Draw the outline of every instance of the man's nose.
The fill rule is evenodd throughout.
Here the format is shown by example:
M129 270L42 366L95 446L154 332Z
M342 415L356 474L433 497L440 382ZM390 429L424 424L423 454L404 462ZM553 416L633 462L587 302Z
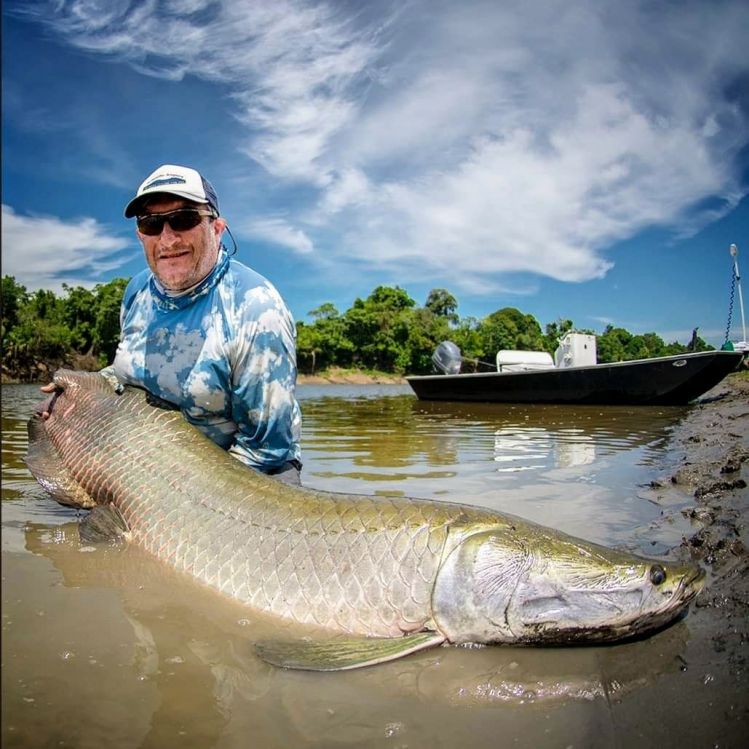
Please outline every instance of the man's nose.
M160 237L161 244L171 244L180 239L180 234L174 231L168 221L165 221L163 227Z

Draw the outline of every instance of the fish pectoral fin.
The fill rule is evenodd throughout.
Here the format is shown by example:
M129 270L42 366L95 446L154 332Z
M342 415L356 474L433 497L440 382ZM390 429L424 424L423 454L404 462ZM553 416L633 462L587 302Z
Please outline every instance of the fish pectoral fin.
M25 461L31 473L42 487L59 503L66 506L81 508L89 508L94 506L95 502L77 482L64 465L57 451L47 435L42 418L39 414L35 414L28 422L29 445Z
M261 659L275 666L291 669L322 671L349 670L391 661L416 652L442 644L446 638L440 633L431 631L412 634L394 638L376 638L358 637L340 638L325 640L266 640L255 643L255 650Z
M111 541L125 540L130 532L130 528L117 507L111 504L96 506L79 524L79 538L86 543L97 543Z

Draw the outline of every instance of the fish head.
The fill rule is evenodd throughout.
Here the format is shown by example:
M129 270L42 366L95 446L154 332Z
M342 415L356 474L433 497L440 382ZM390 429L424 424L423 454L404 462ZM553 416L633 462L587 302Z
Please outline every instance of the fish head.
M604 547L522 521L470 534L448 555L439 571L432 598L433 616L439 629L453 642L560 644L620 640L660 628L680 615L704 585L704 572L698 566L649 559Z

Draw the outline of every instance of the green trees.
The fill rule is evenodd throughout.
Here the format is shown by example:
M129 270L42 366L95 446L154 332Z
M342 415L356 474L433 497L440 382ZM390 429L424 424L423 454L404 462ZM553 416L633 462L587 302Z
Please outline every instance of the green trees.
M661 337L654 333L649 333L634 335L624 329L607 325L602 334L597 335L597 356L600 363L627 361L679 354L690 350L688 346L675 342L666 344ZM704 351L712 348L695 333L695 351Z
M424 306L420 307L402 288L378 286L366 299L356 299L351 308L341 315L331 303L310 312L314 323L298 323L298 354L300 371L310 373L332 365L373 369L402 374L422 374L432 372L431 354L442 340L452 340L461 350L465 362L464 371L493 369L497 351L504 349L518 349L554 352L563 336L575 328L573 320L563 319L547 324L543 332L536 318L513 307L502 308L479 320L469 317L461 319L456 313L458 302L446 289L435 289L430 292ZM675 342L667 344L655 333L634 335L624 329L609 326L597 338L599 363L669 355L686 352L687 346ZM696 338L697 351L710 348L702 339ZM594 334L592 330L586 329L579 332Z
M465 363L463 371L492 369L499 349L545 350L553 354L562 335L575 328L572 320L563 319L547 324L543 332L536 318L513 307L503 307L481 319L457 316L458 299L441 287L430 291L422 308L401 287L377 286L366 299L357 298L349 309L341 314L332 303L325 303L308 313L313 321L297 323L297 347L299 372L314 373L332 366L377 370L401 374L420 374L432 372L431 356L440 341L451 340L460 347ZM37 379L47 370L59 365L101 367L113 361L119 336L119 310L127 279L116 279L91 289L64 286L61 298L46 289L30 293L11 276L2 277L2 339L4 375L21 379ZM687 346L675 342L667 344L655 333L635 335L624 329L609 325L597 336L598 362L612 362L687 352ZM711 348L694 333L696 351Z
M449 321L454 323L458 322L458 317L456 312L458 305L457 301L454 296L444 289L433 289L429 293L424 307L435 316L444 318Z
M305 371L312 373L333 365L346 367L350 366L353 358L353 344L346 334L346 324L334 304L327 302L309 313L315 322L310 326L301 321L297 323L297 351L300 367L304 365Z
M2 335L3 367L7 368L11 362L25 370L33 370L37 362L62 360L71 345L71 332L62 317L62 307L60 301L51 291L39 290L31 294L11 276L2 278Z
M357 298L352 306L344 315L345 334L352 344L353 364L361 368L400 372L410 364L410 355L409 332L414 320L412 312L415 302L406 292L398 287L379 286L364 300Z
M377 286L366 299L357 298L349 309L341 316L332 304L326 303L308 314L315 319L311 326L301 321L297 326L298 337L297 348L300 371L311 373L332 365L398 373L430 371L431 356L437 344L451 335L452 325L458 319L455 313L457 302L453 296L443 289L432 290L424 307L420 308L407 292L398 287Z
M95 297L92 345L92 353L98 356L100 366L107 366L114 358L119 339L120 325L119 315L121 302L129 279L117 278L106 284L98 284L94 290Z
M517 349L537 351L543 351L545 343L539 323L533 316L524 314L515 308L507 307L490 314L482 322L479 328L481 345L485 356L489 355L493 358L497 351L504 349Z
M555 351L564 335L574 329L573 321L567 319L561 319L546 325L544 339L544 350L553 355ZM592 331L582 330L579 332L588 333L592 333Z
M75 358L88 357L94 366L104 366L113 359L119 337L119 309L127 279L116 279L105 284L98 284L93 290L63 285L64 296L58 297L50 290L38 290L31 293L12 276L2 276L2 329L3 373L10 377L28 380L36 379L47 370L62 365L82 365Z

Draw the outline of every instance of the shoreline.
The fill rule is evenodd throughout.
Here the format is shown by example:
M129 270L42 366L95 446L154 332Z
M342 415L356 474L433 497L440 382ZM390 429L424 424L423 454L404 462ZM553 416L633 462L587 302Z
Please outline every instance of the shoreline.
M405 377L393 374L364 372L364 371L333 368L316 375L298 374L297 379L297 385L337 385L342 384L365 385L404 385L408 383Z
M716 737L723 735L731 739L745 734L749 718L749 527L749 376L734 372L698 400L669 437L669 453L675 462L665 467L661 477L650 484L656 502L675 490L693 497L693 504L681 511L693 522L694 531L667 553L668 557L696 562L707 571L706 585L691 605L688 617L690 637L680 668L686 678L684 684L671 695L664 695L664 708L672 698L676 707L683 702L685 693L700 692L705 696L691 719L714 726Z
M677 463L666 467L665 476L651 483L657 497L673 487L694 497L694 507L684 512L700 526L690 538L683 539L681 546L694 559L713 568L715 573L724 573L727 566L746 565L749 558L749 492L747 488L749 477L749 377L734 372L698 400L670 436L670 451Z

